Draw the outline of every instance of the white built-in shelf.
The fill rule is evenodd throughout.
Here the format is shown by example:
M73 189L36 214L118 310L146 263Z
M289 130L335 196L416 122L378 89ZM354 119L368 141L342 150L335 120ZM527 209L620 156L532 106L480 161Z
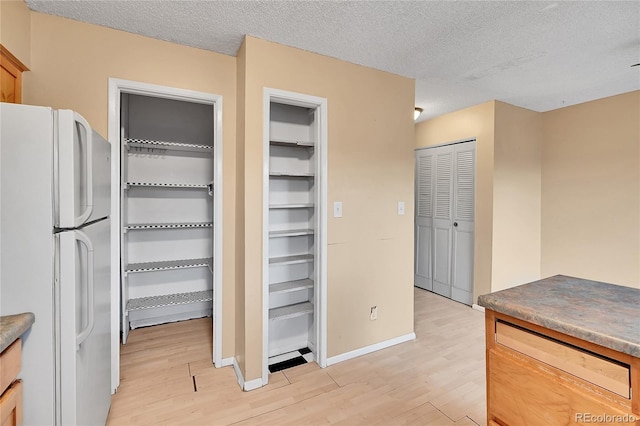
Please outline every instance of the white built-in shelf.
M165 270L200 267L209 266L212 264L212 258L201 258L197 259L189 259L169 261L134 263L129 263L124 270L128 273L158 271Z
M277 257L273 257L269 259L269 265L283 265L301 263L311 262L315 259L313 254L303 254L301 255L296 255Z
M158 149L165 150L199 152L205 152L209 153L213 152L213 146L207 145L160 141L149 140L143 139L125 138L125 145L128 149L133 148Z
M126 182L124 189L128 189L136 187L144 188L183 189L209 189L209 184L200 184L178 183L171 183L149 182Z
M269 209L292 209L309 208L313 208L315 204L311 203L292 203L290 204L271 204L269 205Z
M306 172L283 172L271 171L269 175L273 178L312 178L316 175L314 173Z
M314 234L314 229L293 229L289 230L269 231L269 238L288 237L310 235Z
M124 230L142 230L165 229L173 229L196 228L209 228L213 226L213 222L197 222L195 223L160 223L138 224L129 224L124 226Z
M270 138L270 144L274 146L300 147L303 148L310 148L314 147L315 143L308 141L299 141L286 139L274 138Z
M280 320L292 318L314 313L313 312L313 304L309 302L303 302L305 303L300 303L277 308L269 309L269 320Z
M177 305L181 305L202 302L208 302L213 300L213 290L206 290L204 291L190 292L138 298L129 299L126 307L127 311L131 311L155 308Z
M282 282L269 285L269 292L272 294L281 293L285 293L307 289L313 288L314 284L313 280L307 278L307 279L296 280L292 281Z

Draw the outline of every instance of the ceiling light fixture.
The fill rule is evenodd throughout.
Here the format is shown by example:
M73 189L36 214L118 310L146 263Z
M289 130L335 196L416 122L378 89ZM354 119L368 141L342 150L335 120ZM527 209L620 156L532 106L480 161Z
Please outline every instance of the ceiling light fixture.
M423 108L417 107L415 107L414 112L414 121L418 119L418 118L421 114L423 112Z

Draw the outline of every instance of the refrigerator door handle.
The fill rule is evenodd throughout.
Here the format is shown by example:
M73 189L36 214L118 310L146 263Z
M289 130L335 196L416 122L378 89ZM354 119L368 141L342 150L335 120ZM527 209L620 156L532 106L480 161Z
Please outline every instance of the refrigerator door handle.
M76 337L76 350L80 350L80 345L87 339L93 330L95 321L94 314L94 248L92 243L88 236L83 232L75 229L75 239L87 247L87 279L86 283L87 287L87 312L88 318L87 325Z
M93 157L92 130L88 122L78 113L74 112L74 121L85 129L86 141L85 139L86 147L85 151L86 155L85 157L86 175L86 209L81 215L77 217L75 222L76 226L80 226L92 215L94 201L93 198Z

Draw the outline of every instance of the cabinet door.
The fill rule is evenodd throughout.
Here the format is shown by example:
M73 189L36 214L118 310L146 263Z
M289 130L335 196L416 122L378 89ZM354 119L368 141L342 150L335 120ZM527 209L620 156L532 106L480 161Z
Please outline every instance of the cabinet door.
M0 426L16 426L21 425L23 421L22 410L22 381L17 379L0 397Z
M21 76L23 71L28 69L7 50L0 45L0 102L15 103L21 103L21 88L22 90Z

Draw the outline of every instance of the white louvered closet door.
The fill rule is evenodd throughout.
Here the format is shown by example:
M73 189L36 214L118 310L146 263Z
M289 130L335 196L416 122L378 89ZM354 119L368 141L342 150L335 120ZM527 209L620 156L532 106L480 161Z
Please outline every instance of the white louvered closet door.
M415 220L415 263L414 261L415 273L414 284L423 289L432 291L433 287L432 266L433 211L433 186L434 182L433 177L435 156L428 150L421 150L416 152L416 173Z
M453 225L451 299L470 305L473 303L473 277L474 243L474 217L475 169L475 142L471 142L454 145L454 159L455 163L454 170Z
M475 175L475 141L461 143L416 151L416 166L415 285L419 287L469 305L473 303L474 209Z
M451 264L452 242L452 215L453 169L453 151L449 146L436 148L434 153L436 166L434 178L435 182L434 201L434 217L433 262L434 267L433 288L434 292L446 297L451 297Z

